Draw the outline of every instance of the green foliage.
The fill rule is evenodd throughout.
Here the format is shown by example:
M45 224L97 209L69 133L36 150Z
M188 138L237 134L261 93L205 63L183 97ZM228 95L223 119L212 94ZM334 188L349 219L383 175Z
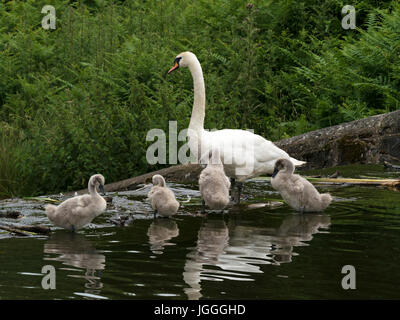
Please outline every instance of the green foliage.
M311 130L399 108L399 47L400 7L393 1L358 0L353 3L357 11L357 30L342 30L341 25L341 8L347 3L337 0L282 1L274 0L259 0L249 4L243 0L195 1L170 0L146 1L119 1L103 0L77 1L57 0L52 2L56 9L57 19L56 30L44 30L41 26L41 9L49 1L0 1L0 134L0 195L32 195L85 187L90 174L101 172L109 183L157 168L147 164L145 157L147 147L152 143L145 140L148 129L159 128L168 133L168 120L178 120L178 130L188 127L193 99L191 75L188 71L179 71L167 77L166 73L177 53L189 50L195 52L203 66L207 96L206 128L249 128L271 140L293 136Z
M3 197L16 195L20 190L21 181L18 172L18 146L17 144L19 140L18 132L5 123L0 121L0 199Z

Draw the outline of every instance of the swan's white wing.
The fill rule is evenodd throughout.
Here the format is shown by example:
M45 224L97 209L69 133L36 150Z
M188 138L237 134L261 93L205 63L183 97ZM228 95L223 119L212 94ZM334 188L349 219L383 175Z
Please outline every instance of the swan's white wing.
M203 153L212 148L219 148L223 162L225 167L230 165L235 168L243 168L242 174L238 173L234 175L243 176L253 176L265 173L272 173L275 161L281 158L290 159L289 155L283 150L279 148L269 141L260 136L248 131L231 129L226 129L210 132L205 131L202 136L201 143L201 152ZM228 173L232 174L228 168Z

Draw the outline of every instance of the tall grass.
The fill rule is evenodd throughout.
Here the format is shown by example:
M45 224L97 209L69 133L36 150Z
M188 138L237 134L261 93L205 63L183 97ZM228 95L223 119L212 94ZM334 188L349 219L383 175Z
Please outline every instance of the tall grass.
M19 139L18 134L14 129L10 127L5 123L0 122L0 199L12 196L17 195L21 189L21 177L18 172L18 156L17 151Z

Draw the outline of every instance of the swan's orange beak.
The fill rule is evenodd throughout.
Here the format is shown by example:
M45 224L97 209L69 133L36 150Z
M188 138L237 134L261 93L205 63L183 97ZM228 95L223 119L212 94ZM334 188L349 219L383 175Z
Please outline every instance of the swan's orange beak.
M175 62L173 67L168 71L168 75L169 74L175 70L179 68L179 66L178 62Z

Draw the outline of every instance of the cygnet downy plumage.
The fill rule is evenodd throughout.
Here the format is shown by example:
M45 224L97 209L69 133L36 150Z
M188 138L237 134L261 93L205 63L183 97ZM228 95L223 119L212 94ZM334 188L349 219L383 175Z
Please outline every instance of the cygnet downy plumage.
M274 171L272 175L271 184L273 188L280 192L283 199L293 208L298 211L305 212L317 212L325 210L333 200L330 193L320 194L314 186L307 180L297 174L293 174L294 170L294 167L292 163L286 159L279 159L275 165Z
M105 178L100 174L95 174L89 179L88 186L89 194L74 197L66 200L57 206L52 205L48 205L45 207L46 213L50 221L56 226L74 231L79 229L90 223L93 219L102 213L106 208L106 200L96 191L98 186L104 195L104 188Z
M208 165L201 173L199 177L199 184L200 192L202 196L203 200L203 212L205 212L204 205L207 205L210 209L215 210L222 210L228 205L229 201L229 190L231 184L229 178L225 174L223 165L221 161L219 149L212 150Z
M154 210L154 218L157 213L164 217L168 217L172 215L176 214L179 208L179 203L176 199L174 194L172 190L167 187L165 180L162 176L157 174L152 177L153 186L148 194L148 197L151 205Z

